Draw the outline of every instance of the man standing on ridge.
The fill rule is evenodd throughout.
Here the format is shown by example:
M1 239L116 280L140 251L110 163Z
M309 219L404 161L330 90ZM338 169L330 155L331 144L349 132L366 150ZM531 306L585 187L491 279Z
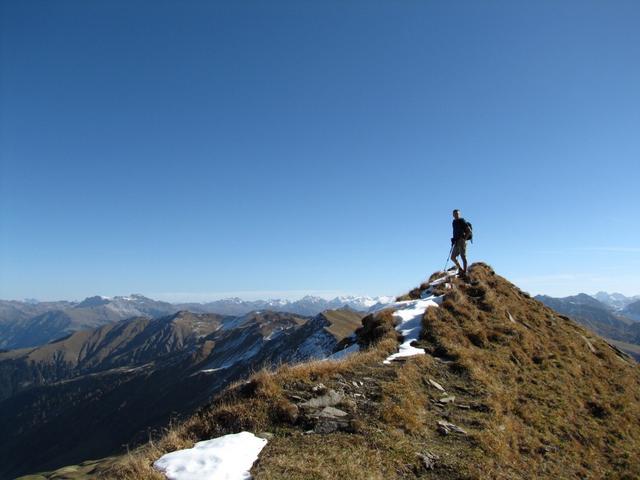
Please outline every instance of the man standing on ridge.
M460 217L460 211L456 209L452 211L454 219L452 223L453 229L453 236L451 240L452 244L451 259L459 270L461 276L465 276L467 272L466 243L467 241L472 239L472 229L471 224L467 222L464 218ZM457 259L458 255L462 258L463 265L462 269Z

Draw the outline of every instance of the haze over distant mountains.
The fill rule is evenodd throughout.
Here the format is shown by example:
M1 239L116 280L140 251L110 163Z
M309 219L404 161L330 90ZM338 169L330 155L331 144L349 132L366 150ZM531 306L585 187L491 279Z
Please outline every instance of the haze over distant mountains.
M539 295L535 298L557 311L573 319L612 342L618 347L630 354L640 361L640 300L640 296L628 297L618 293L611 294L604 292L599 292L593 296L582 293L577 295L560 298L556 298L544 295Z
M631 304L640 301L640 295L637 295L629 297L619 293L609 293L601 291L591 296L597 300L612 308L616 310L622 310Z
M139 294L111 297L97 296L89 297L80 302L65 301L39 302L33 300L23 301L12 301L0 300L0 348L5 350L37 346L56 340L77 331L91 329L130 318L136 317L157 318L186 310L195 313L210 313L235 316L244 315L250 312L266 310L308 316L314 316L323 311L345 308L357 311L366 311L378 304L385 304L392 301L393 297L341 296L329 300L319 297L307 296L295 301L277 299L248 301L237 298L229 298L206 303L185 303L175 304L151 299Z

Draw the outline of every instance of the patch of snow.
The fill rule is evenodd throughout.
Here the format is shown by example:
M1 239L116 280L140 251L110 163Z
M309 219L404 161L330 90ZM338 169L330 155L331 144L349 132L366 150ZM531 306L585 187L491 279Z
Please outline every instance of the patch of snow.
M327 358L327 360L340 360L345 358L360 350L360 346L356 343L341 350L334 353Z
M437 307L442 298L432 296L424 299L400 302L390 305L390 307L395 307L396 309L393 316L399 319L400 323L396 326L396 330L403 336L403 342L400 344L398 352L389 356L383 363L388 364L396 358L413 356L425 353L424 349L413 347L411 344L419 338L422 328L422 318L427 308L432 307Z
M362 311L366 311L371 308L378 305L390 303L394 301L394 297L386 296L375 297L363 296L340 296L328 302L328 306L335 308L341 308L342 306L346 306L355 310Z
M324 330L319 330L314 333L305 340L298 348L294 357L298 360L316 359L325 358L335 347L336 343L335 338Z
M224 321L221 328L224 330L230 330L238 328L247 322L250 317L250 316L246 315L242 316L234 317Z
M284 329L281 327L275 327L274 330L269 333L264 339L265 342L272 340L278 337L282 334L284 333Z
M232 356L225 362L217 368L222 369L229 368L241 361L247 360L251 358L259 353L262 347L261 343L256 342L248 349L239 355Z
M448 282L450 278L456 275L457 271L449 272L442 277L433 281L429 285L421 294L421 299L417 300L401 301L378 307L377 311L385 309L394 309L393 316L399 321L395 328L403 336L403 341L400 345L398 351L385 359L383 363L389 364L396 358L425 354L424 349L413 347L412 343L418 339L422 330L422 318L427 308L432 307L438 307L442 300L443 296L435 296L431 294L431 287Z
M239 432L241 433L227 435L213 439L196 443L193 448L175 451L164 455L153 464L156 469L164 473L169 480L247 480L251 478L249 472L253 464L257 459L259 454L266 444L268 440L260 438L249 432Z

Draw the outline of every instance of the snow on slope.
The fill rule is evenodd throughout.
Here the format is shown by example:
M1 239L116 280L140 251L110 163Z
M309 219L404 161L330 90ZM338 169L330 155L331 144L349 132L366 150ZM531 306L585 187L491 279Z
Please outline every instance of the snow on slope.
M253 464L257 459L260 452L266 444L267 440L260 438L249 432L240 432L205 441L197 442L193 448L175 451L164 455L154 463L154 467L165 474L169 480L246 480L251 478L249 472Z
M403 342L399 345L399 351L389 356L383 363L388 364L396 358L412 356L426 353L422 349L411 346L413 342L419 339L422 328L422 318L427 308L432 307L438 307L442 300L442 296L437 296L431 295L431 287L444 283L448 283L450 278L458 274L456 270L448 272L442 277L430 283L428 287L422 291L422 298L418 300L402 301L377 305L369 311L373 313L378 311L390 309L394 310L393 316L398 320L396 330L403 336ZM329 356L327 360L340 360L360 350L358 343L354 344Z
M422 318L427 308L432 307L437 307L442 298L431 296L424 299L399 302L390 305L391 308L397 308L393 316L400 320L395 329L403 336L403 342L399 345L399 351L389 356L383 363L388 364L396 358L413 356L426 353L423 349L414 347L411 344L419 338L422 327Z
M249 471L267 441L247 432L241 432L198 443L191 449L180 450L165 455L154 463L154 467L164 473L169 480L246 480L250 479ZM374 312L389 308L394 309L393 315L399 320L396 329L404 337L399 350L385 359L383 363L388 364L397 358L425 354L424 350L410 345L418 339L422 328L422 318L427 308L438 307L442 300L442 296L431 295L431 287L444 283L448 283L450 278L456 275L455 270L430 283L428 288L421 292L421 300L402 301L376 306ZM356 343L327 357L328 360L338 360L358 351L360 346ZM313 351L322 350L323 343L320 338L310 338L308 343L302 344Z
M356 343L355 343L347 347L334 353L327 358L327 360L339 360L343 359L360 350L360 346Z
M403 341L400 345L398 351L385 359L383 363L388 364L397 358L425 354L425 350L411 346L413 342L419 339L422 328L422 318L427 308L432 307L438 307L442 300L442 296L437 296L431 295L430 288L437 285L448 282L449 279L457 274L457 270L449 273L444 276L430 283L428 288L423 291L419 300L400 301L380 307L379 310L386 309L395 309L393 315L399 321L395 329L402 335Z

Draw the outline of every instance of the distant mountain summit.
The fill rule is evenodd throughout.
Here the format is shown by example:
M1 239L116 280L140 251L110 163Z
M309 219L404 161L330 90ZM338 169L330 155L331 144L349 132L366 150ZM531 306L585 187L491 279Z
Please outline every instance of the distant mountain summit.
M92 297L88 297L79 303L74 306L74 308L80 308L95 307L108 304L110 298L101 296L94 296Z
M228 315L240 315L259 310L281 311L303 315L316 315L326 310L333 310L343 308L349 308L356 311L367 311L375 305L387 304L393 301L393 297L345 296L339 296L332 299L327 299L316 296L307 295L298 300L274 299L247 301L236 297L223 299L205 303L183 303L178 305L182 308L194 311L218 313Z
M276 299L248 301L237 298L229 298L206 303L183 303L175 304L151 299L140 294L132 294L127 296L106 297L102 296L90 296L79 302L42 302L0 301L0 349L14 349L38 346L59 339L77 331L91 329L112 323L135 317L158 318L184 310L196 313L210 313L236 316L245 315L254 311L269 311L284 312L307 316L314 316L326 310L334 310L344 308L364 312L374 306L391 302L393 297L343 296L328 300L320 297L307 296L295 301Z
M589 295L583 293L576 295L562 298L558 298L542 295L534 297L539 301L559 312L570 317L584 326L615 343L620 348L640 360L640 321L640 315L634 317L635 305L640 306L640 302L629 304L622 310L610 303L606 304ZM606 299L612 298L608 293ZM600 298L606 298L601 294Z
M640 295L629 297L619 293L609 293L602 291L599 292L592 296L602 303L616 310L622 310L630 304L640 300Z
M30 347L41 345L68 335L77 331L91 329L130 318L139 317L156 318L179 311L181 307L169 303L152 300L141 295L133 295L126 297L110 297L97 296L89 297L80 302L51 302L32 304L14 301L0 301L0 348L11 349Z

